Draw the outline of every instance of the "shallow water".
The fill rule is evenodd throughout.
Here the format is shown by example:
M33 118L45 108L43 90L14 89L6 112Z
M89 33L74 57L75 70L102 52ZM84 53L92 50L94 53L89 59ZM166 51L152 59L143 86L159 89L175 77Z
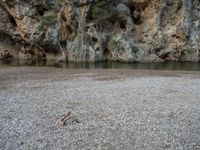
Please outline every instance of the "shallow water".
M188 62L171 62L153 63L131 63L111 62L97 62L93 63L85 62L78 62L80 63L74 62L62 62L56 63L53 61L49 61L41 60L43 61L29 60L3 60L5 61L0 61L0 67L11 67L26 66L45 67L54 67L70 69L115 69L140 69L159 70L188 70L195 71L200 70L200 63Z

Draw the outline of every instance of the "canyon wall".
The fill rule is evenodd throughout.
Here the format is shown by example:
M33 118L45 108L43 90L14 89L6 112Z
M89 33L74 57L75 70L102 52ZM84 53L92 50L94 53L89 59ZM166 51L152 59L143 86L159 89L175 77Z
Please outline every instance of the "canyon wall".
M174 61L199 61L199 48L200 4L200 0L31 0L0 0L0 59L43 59L59 61L92 61L110 61L133 62L151 62Z

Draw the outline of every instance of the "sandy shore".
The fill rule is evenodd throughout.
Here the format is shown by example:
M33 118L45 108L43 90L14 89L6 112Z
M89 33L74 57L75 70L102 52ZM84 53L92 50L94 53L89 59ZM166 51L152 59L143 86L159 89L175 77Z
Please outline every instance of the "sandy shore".
M52 68L23 67L15 68L0 68L0 149L4 150L13 149L31 150L40 149L54 150L67 149L72 150L81 149L104 149L113 150L154 149L200 149L200 72L162 71L134 70L79 70ZM72 112L66 121L64 126L60 126L59 122L63 115L68 112Z

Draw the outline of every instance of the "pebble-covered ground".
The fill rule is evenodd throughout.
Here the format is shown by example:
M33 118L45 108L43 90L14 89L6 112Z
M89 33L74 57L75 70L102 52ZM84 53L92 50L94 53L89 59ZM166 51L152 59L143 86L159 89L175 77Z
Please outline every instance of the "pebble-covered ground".
M200 72L190 72L134 70L74 70L70 69L26 67L13 68L0 68L0 149L5 150L34 150L38 149L45 150L78 150L96 150L100 149L111 150L131 150L135 149L142 150L178 149L191 150L195 150L200 149ZM64 114L71 112L63 127L60 123Z

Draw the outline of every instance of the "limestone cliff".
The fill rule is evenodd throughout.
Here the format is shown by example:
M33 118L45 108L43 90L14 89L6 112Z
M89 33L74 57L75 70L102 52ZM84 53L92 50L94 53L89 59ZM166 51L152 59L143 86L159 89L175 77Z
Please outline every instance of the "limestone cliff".
M128 62L145 62L168 61L199 61L199 44L200 40L199 36L200 16L200 0L31 0L0 0L0 44L0 58L11 58L27 59L31 58L38 59L44 59L62 61L103 61L108 60Z

